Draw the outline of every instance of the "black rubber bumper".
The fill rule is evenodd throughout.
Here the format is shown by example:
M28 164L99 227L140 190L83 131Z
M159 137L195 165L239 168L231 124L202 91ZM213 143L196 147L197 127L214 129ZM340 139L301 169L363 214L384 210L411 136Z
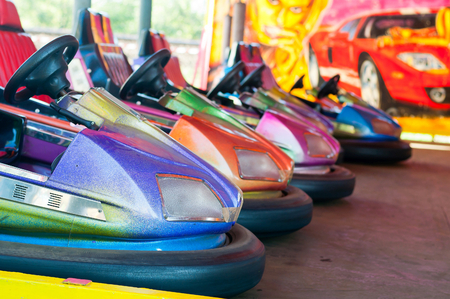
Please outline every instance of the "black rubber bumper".
M308 174L294 174L293 178L290 184L303 190L315 201L333 200L349 196L352 194L355 186L355 175L349 170L343 167L335 165L332 165L329 172L325 174L312 175Z
M339 165L343 163L344 161L344 150L341 146L339 152L338 157L335 164L338 164Z
M283 192L284 196L279 198L263 199L246 199L244 194L244 203L237 222L247 228L259 237L268 237L286 234L297 230L309 224L312 218L312 214L313 206L311 198L303 191L293 186L288 186Z
M147 288L220 297L230 297L241 293L255 286L261 279L265 264L265 252L264 245L250 231L237 224L228 232L229 244L219 248L194 251L140 251L87 249L45 246L0 241L0 266L1 270L64 278L72 277L91 280L97 282Z
M369 141L354 139L339 139L341 146L344 150L344 160L352 162L375 163L393 163L403 161L409 159L412 154L412 149L408 143L401 141Z

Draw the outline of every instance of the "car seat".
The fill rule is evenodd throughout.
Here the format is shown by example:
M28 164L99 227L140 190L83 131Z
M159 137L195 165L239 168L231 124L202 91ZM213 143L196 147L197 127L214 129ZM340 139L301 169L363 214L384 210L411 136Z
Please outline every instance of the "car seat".
M24 32L17 10L13 2L8 0L0 0L0 80L0 86L4 87L10 78L23 62L29 58L36 51L36 47L28 34ZM45 95L41 95L34 98L50 103L52 99Z

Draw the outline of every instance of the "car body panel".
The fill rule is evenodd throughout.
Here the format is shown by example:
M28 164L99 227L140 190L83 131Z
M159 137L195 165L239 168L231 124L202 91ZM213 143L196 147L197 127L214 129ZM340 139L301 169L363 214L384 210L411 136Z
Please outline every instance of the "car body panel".
M436 109L450 109L450 103L437 103L431 100L425 89L435 87L450 87L450 70L449 48L438 45L428 45L412 42L390 46L380 44L380 40L376 38L367 38L362 36L367 25L373 17L384 16L400 16L405 15L399 11L381 12L363 16L355 16L334 27L321 29L311 37L310 43L316 55L322 77L326 80L337 74L341 75L340 87L361 96L361 84L359 78L359 68L362 58L369 56L374 61L392 98L406 104L425 106ZM397 58L397 55L404 52L431 53L448 68L442 72L431 71L427 72L419 71L411 67ZM350 36L346 33L340 32L348 23L360 19L354 35ZM431 10L430 14L436 14L437 10ZM417 13L413 15L421 16Z
M140 119L132 113L122 113L113 123L114 113L123 108L112 105L111 113L104 119L99 130L84 129L77 134L65 151L61 159L50 176L27 177L21 172L12 172L9 166L0 169L0 176L65 193L92 199L101 203L106 222L6 200L1 201L2 208L0 214L9 215L2 223L8 227L9 233L1 234L1 239L13 241L19 238L32 242L68 246L68 240L74 241L74 246L95 246L99 244L111 248L127 248L136 247L147 250L185 248L212 248L223 243L223 234L230 229L233 223L229 222L167 221L162 214L161 195L156 178L157 174L182 175L199 179L206 183L220 199L224 207L238 207L242 205L240 190L212 167L146 121ZM100 107L98 99L105 101L104 93L93 91L84 96L78 104L80 109L85 101L96 107ZM197 235L204 235L194 247L190 238ZM108 110L104 101L100 115ZM15 230L20 230L21 234L11 235ZM136 240L147 241L137 245ZM46 235L40 233L45 229ZM89 239L95 243L90 245ZM90 108L89 104L83 108Z

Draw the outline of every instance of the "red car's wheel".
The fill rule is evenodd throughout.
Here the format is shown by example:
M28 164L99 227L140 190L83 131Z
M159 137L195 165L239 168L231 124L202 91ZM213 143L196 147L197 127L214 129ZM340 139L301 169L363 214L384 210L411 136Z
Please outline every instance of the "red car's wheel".
M319 66L317 58L315 53L313 49L310 44L309 48L308 63L308 73L311 85L314 87L319 87L324 81L320 74Z
M364 55L366 56L361 57L359 67L359 76L361 84L361 95L363 100L373 106L382 110L396 114L396 108L393 107L393 100L388 91L381 75L373 60L369 55Z

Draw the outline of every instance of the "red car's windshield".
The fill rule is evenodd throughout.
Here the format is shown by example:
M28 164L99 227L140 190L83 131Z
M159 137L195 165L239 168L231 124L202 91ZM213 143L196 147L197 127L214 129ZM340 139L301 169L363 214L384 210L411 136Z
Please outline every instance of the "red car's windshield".
M368 18L365 23L358 35L359 38L376 38L383 35L386 35L388 29L395 27L399 27L415 29L420 29L427 28L435 26L435 22L436 14L421 14L419 15L405 15L377 16Z

